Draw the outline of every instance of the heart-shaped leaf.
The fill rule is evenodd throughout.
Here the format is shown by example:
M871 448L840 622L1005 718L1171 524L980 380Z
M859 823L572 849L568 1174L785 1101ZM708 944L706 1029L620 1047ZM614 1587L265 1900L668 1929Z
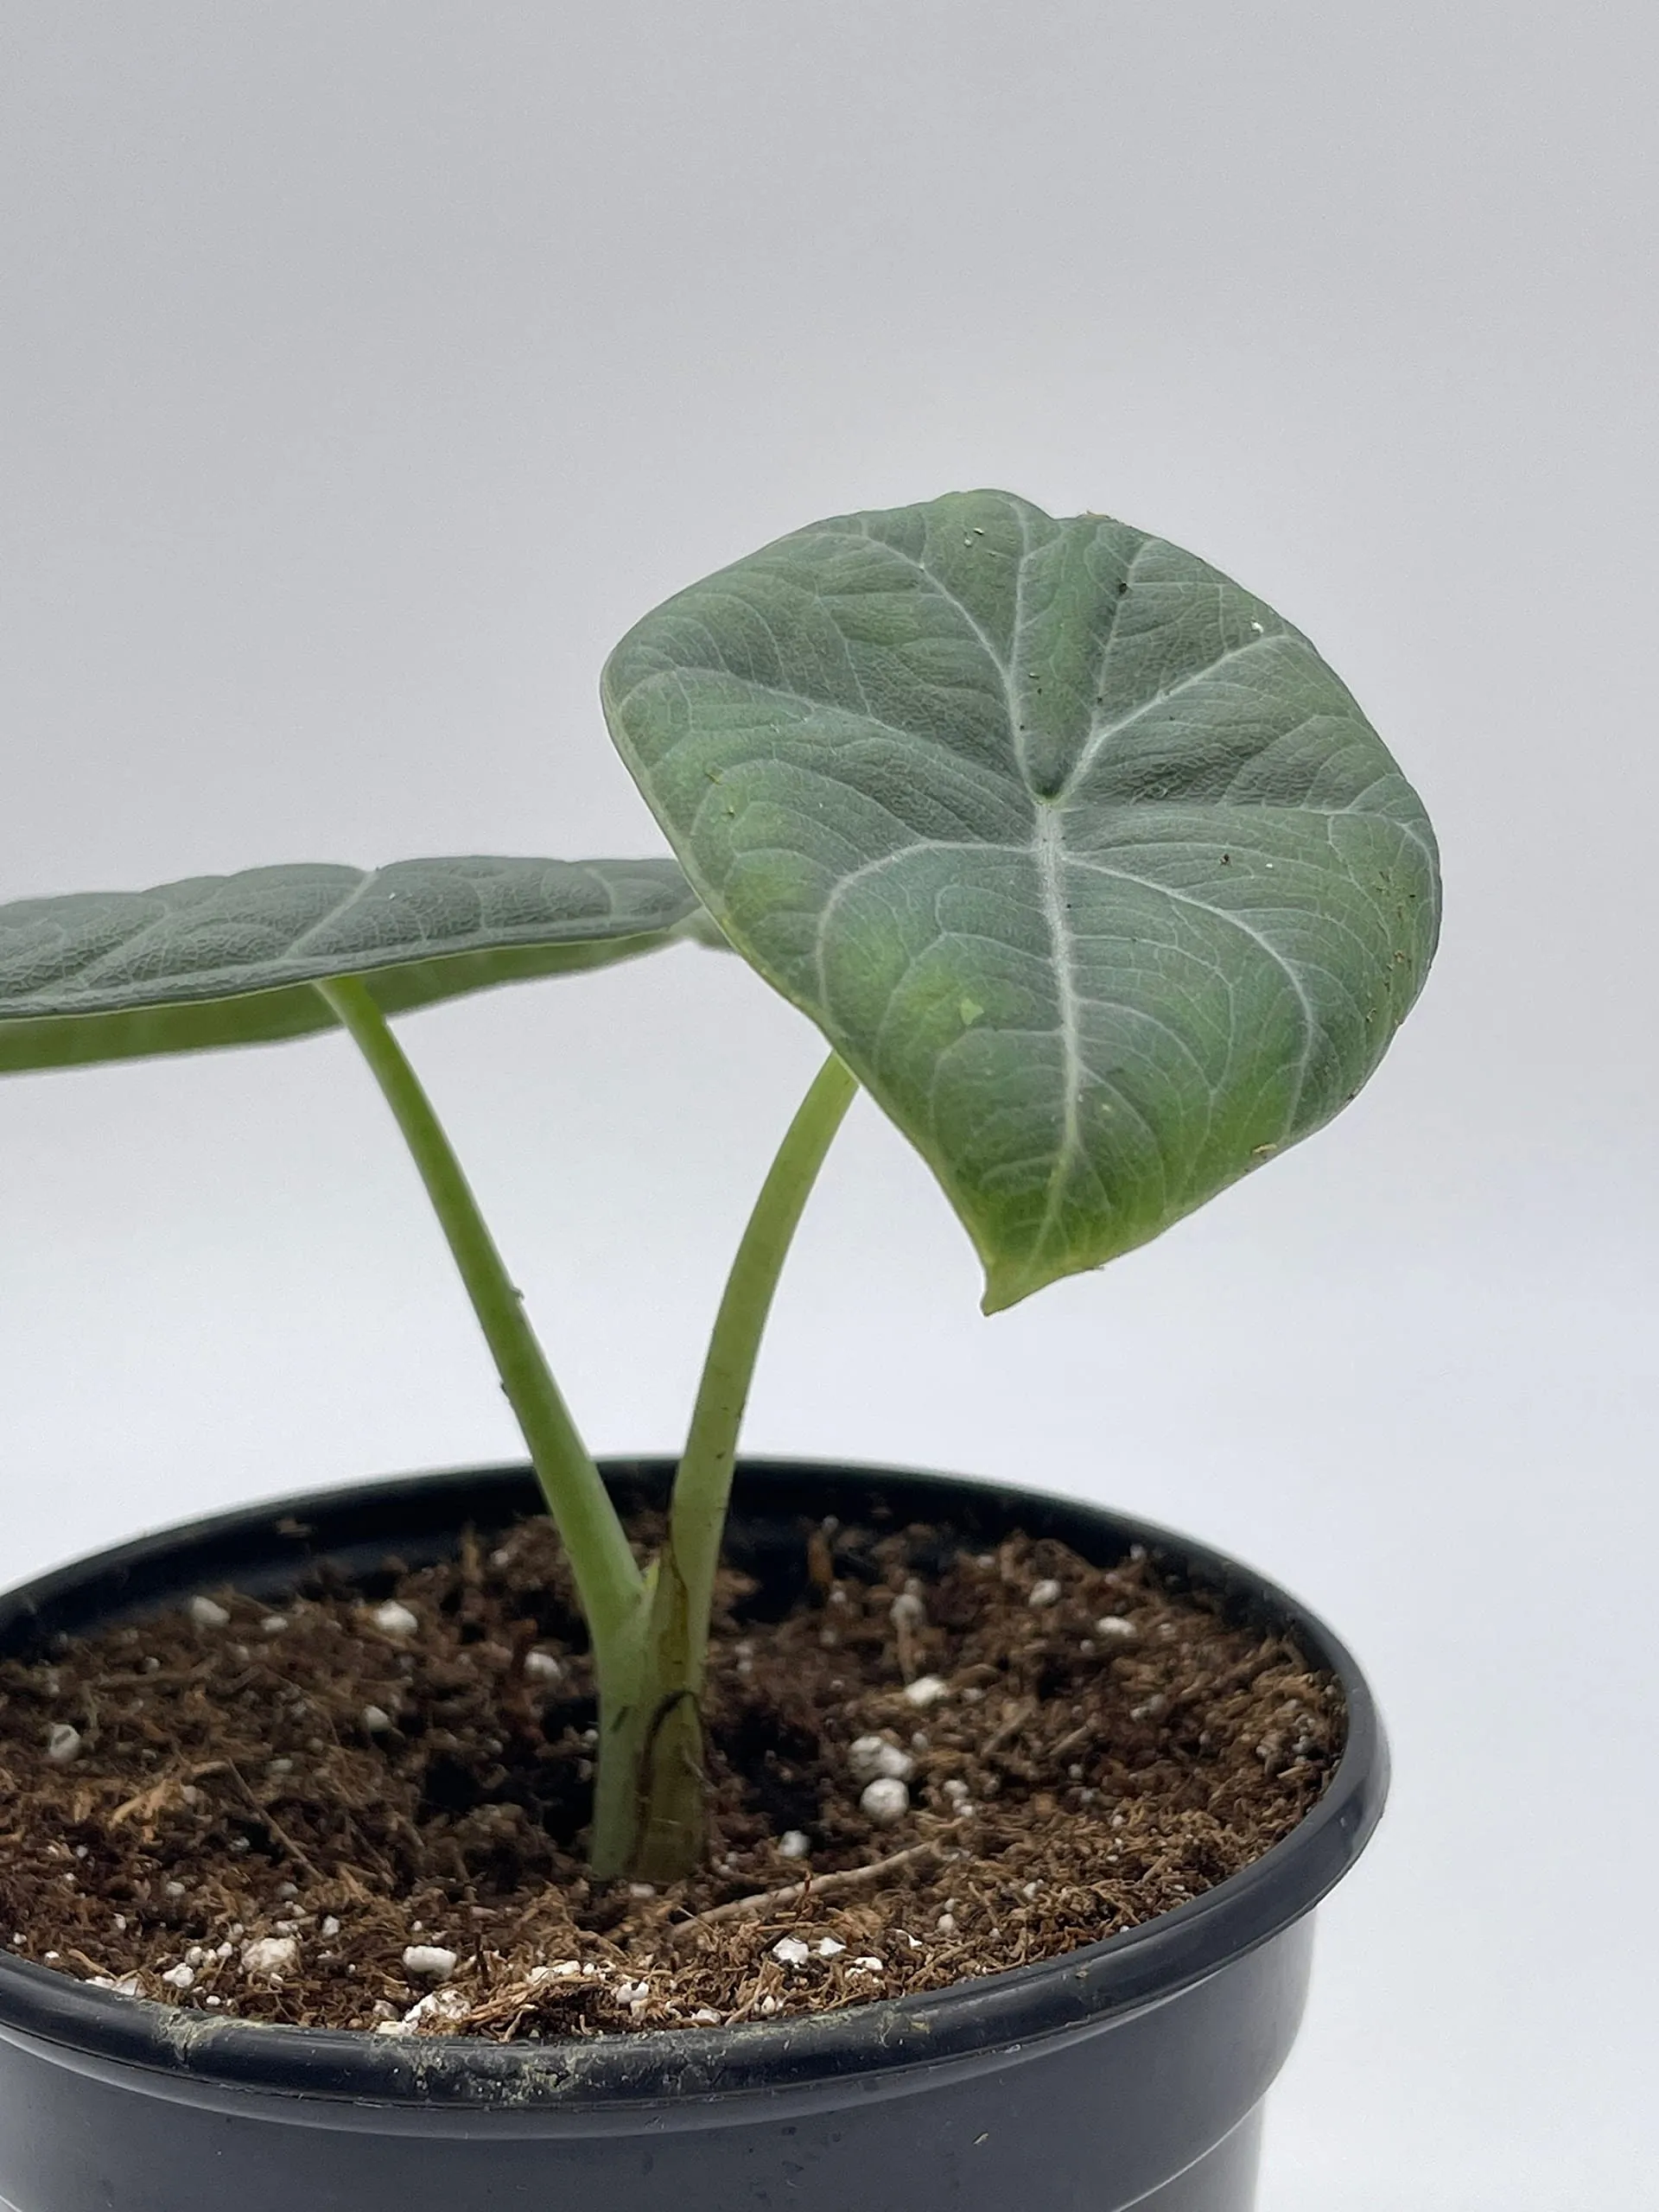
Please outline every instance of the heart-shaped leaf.
M373 872L327 865L271 866L226 877L195 878L137 893L88 893L0 905L0 1073L274 1040L334 1027L334 1017L312 986L326 977L362 976L385 1013L394 1014L505 982L602 965L656 948L706 920L678 866L669 858L571 863L538 859L462 858L402 861Z
M935 1169L986 1263L988 1311L1135 1246L1336 1112L1369 1077L1423 982L1439 927L1436 852L1424 810L1351 696L1305 639L1262 602L1189 553L1103 516L1057 521L1011 495L986 492L828 520L785 538L671 599L630 632L607 665L603 696L613 736L702 899L736 949L811 1017Z

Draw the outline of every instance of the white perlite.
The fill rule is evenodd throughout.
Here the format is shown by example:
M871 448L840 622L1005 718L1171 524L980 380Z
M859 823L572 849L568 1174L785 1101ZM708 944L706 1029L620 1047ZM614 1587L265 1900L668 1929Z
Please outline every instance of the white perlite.
M46 1756L53 1764L66 1764L76 1760L83 1747L83 1738L79 1730L67 1723L57 1723L51 1727L48 1737Z
M463 2018L471 2008L471 2001L462 1991L439 1987L423 1997L404 2014L400 2024L408 2030L417 2031L427 2022L443 2021L454 2024Z
M810 1849L810 1840L804 1832L792 1829L785 1832L779 1839L778 1847L781 1855L786 1859L798 1859L808 1856Z
M181 1963L163 1972L160 1977L162 1981L182 1993L188 1990L195 1984L196 1970L189 1963Z
M949 1684L938 1675L924 1675L912 1681L906 1686L903 1694L908 1703L918 1709L928 1710L945 1699L950 1695Z
M784 1937L772 1946L772 1956L781 1964L792 1967L805 1965L812 1955L808 1943L798 1937Z
M374 1626L385 1634L400 1637L413 1636L420 1627L418 1617L407 1606L396 1600L390 1600L373 1608L371 1616Z
M1124 1617L1117 1615L1108 1615L1101 1618L1095 1624L1095 1636L1103 1640L1127 1643L1136 1639L1137 1631L1133 1623Z
M871 1782L882 1777L906 1783L915 1771L915 1761L910 1755L877 1734L866 1734L854 1740L848 1751L849 1765L855 1781Z
M227 1609L208 1597L198 1594L190 1599L186 1610L191 1621L200 1627L210 1630L219 1630L229 1626L231 1615Z
M1050 1577L1039 1580L1028 1592L1027 1604L1033 1609L1045 1609L1058 1604L1062 1595L1062 1587L1058 1581Z
M909 1791L904 1781L892 1776L881 1776L869 1783L861 1795L860 1804L867 1817L877 1827L890 1827L904 1818L910 1808Z
M371 1703L364 1707L360 1717L365 1729L370 1733L379 1733L390 1732L395 1726L391 1717L384 1708Z
M403 1952L403 1964L405 1971L411 1978L438 1982L447 1981L454 1972L458 1964L458 1955L452 1950L438 1946L412 1945Z
M523 1671L527 1678L550 1682L560 1680L563 1673L562 1662L553 1655L536 1649L526 1654L523 1664Z
M244 1972L251 1976L276 1977L291 1971L298 1965L299 1944L294 1936L257 1938L245 1944L240 1954Z

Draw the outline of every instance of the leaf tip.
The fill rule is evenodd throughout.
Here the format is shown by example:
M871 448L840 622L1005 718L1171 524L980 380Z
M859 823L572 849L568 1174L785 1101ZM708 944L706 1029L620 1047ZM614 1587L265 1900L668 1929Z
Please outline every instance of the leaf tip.
M994 1263L988 1266L984 1288L981 1300L981 1313L987 1318L1006 1312L1043 1287L1052 1276L1037 1274L1027 1267Z
M981 1312L988 1317L1006 1311L1049 1287L1081 1274L1094 1273L1157 1231L1150 1230L1127 1239L1121 1236L1087 1249L1071 1249L1057 1253L1051 1244L1039 1251L1005 1255L981 1249L981 1256L985 1268L985 1286L981 1302Z

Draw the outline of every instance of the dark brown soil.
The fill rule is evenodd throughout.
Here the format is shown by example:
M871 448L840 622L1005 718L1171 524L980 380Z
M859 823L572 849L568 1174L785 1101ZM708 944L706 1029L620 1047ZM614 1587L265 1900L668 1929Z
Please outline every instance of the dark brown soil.
M590 1885L581 1859L595 1719L584 1636L551 1530L532 1521L487 1551L470 1539L454 1563L380 1577L370 1591L320 1584L279 1608L227 1590L203 1593L186 1610L66 1644L45 1662L0 1664L0 1934L16 1954L159 1999L270 2022L515 2038L729 2022L922 1991L1073 1949L1170 1910L1248 1864L1295 1825L1323 1791L1344 1737L1339 1691L1283 1637L1228 1624L1215 1601L1170 1590L1142 1555L1102 1571L1057 1544L1011 1537L995 1553L965 1553L932 1530L807 1532L808 1596L778 1620L739 1577L723 1587L709 1700L713 1843L706 1871L671 1891ZM882 1827L861 1802L873 1758L903 1770L909 1808ZM382 1611L389 1597L413 1615L412 1629Z

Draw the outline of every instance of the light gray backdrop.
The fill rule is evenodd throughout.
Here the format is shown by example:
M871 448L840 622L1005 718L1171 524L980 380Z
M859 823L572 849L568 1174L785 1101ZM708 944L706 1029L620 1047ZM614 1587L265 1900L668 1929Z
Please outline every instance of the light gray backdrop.
M1638 6L925 1L607 0L606 6L9 1L0 15L4 317L1 899L302 859L659 849L596 713L600 660L635 615L703 571L819 514L986 483L1147 524L1230 569L1313 633L1424 791L1447 850L1447 937L1435 979L1374 1086L1339 1125L1137 1256L983 1323L968 1247L917 1160L866 1106L832 1162L787 1281L752 1418L756 1446L945 1465L1111 1497L1236 1548L1313 1599L1375 1670L1396 1738L1397 1797L1373 1855L1326 1911L1317 2002L1274 2107L1265 2212L1568 2212L1655 2202L1655 1764L1654 982L1654 17ZM0 1085L0 1417L9 1573L200 1508L367 1472L512 1453L516 1440L411 1174L348 1047L332 1042ZM817 1057L806 1027L738 964L684 951L622 973L435 1011L406 1027L598 1447L666 1447L677 1440L721 1267L766 1155Z

